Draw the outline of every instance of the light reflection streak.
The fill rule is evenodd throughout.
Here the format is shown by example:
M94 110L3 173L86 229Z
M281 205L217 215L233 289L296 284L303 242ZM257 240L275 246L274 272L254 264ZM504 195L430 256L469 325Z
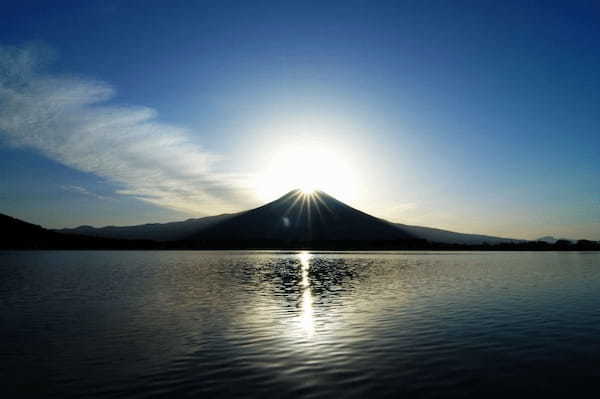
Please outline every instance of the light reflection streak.
M304 331L307 337L311 338L314 333L313 299L310 286L309 273L310 264L309 261L312 256L309 252L303 251L298 255L301 265L301 273L302 278L300 284L303 291L301 302L301 307L300 324Z

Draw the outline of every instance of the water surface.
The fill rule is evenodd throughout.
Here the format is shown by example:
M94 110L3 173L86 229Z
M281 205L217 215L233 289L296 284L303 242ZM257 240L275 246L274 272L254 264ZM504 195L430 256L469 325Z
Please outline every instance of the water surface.
M600 253L405 252L365 253L142 251L83 251L79 252L41 251L37 252L0 252L0 382L9 396L102 397L358 397L396 397L404 393L412 397L456 397L485 395L574 393L585 388L595 388L594 379L600 377Z

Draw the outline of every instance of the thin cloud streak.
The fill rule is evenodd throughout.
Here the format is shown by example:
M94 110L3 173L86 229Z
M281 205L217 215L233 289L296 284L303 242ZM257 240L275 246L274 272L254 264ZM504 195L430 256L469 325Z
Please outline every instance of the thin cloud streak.
M100 200L113 200L114 198L109 197L98 194L89 190L84 187L79 186L75 185L61 185L60 188L64 191L81 195L96 198Z
M247 205L248 194L244 183L246 176L216 172L215 165L223 157L205 150L190 141L192 132L180 127L158 122L156 112L148 107L116 106L107 103L114 95L114 89L106 83L67 76L52 76L39 72L49 58L50 52L45 47L30 45L21 47L0 46L0 130L13 146L33 148L50 158L70 167L103 177L122 186L116 193L131 196L161 206L189 213L204 214L235 211Z

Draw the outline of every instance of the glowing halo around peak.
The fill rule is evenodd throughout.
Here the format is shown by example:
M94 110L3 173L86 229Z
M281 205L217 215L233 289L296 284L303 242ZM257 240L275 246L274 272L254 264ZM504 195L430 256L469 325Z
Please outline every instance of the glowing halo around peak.
M309 195L319 190L345 201L351 201L356 199L358 193L357 186L358 182L355 171L341 153L320 143L303 142L274 150L264 169L257 174L255 184L256 193L260 199L266 201L275 199L292 190L299 189L304 195Z
M297 188L302 192L303 195L312 195L316 190L317 192L317 188L309 184L304 185Z
M300 187L299 188L303 195L312 195L316 190L315 188L309 185Z

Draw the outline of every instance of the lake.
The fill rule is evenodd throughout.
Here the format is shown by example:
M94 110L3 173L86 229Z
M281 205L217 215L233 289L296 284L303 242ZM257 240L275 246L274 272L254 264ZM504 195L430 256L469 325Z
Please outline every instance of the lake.
M600 370L600 252L396 252L356 253L307 252L97 251L0 251L0 381L5 397L31 396L44 397L140 398L169 397L351 397L448 397L569 394L596 388Z

